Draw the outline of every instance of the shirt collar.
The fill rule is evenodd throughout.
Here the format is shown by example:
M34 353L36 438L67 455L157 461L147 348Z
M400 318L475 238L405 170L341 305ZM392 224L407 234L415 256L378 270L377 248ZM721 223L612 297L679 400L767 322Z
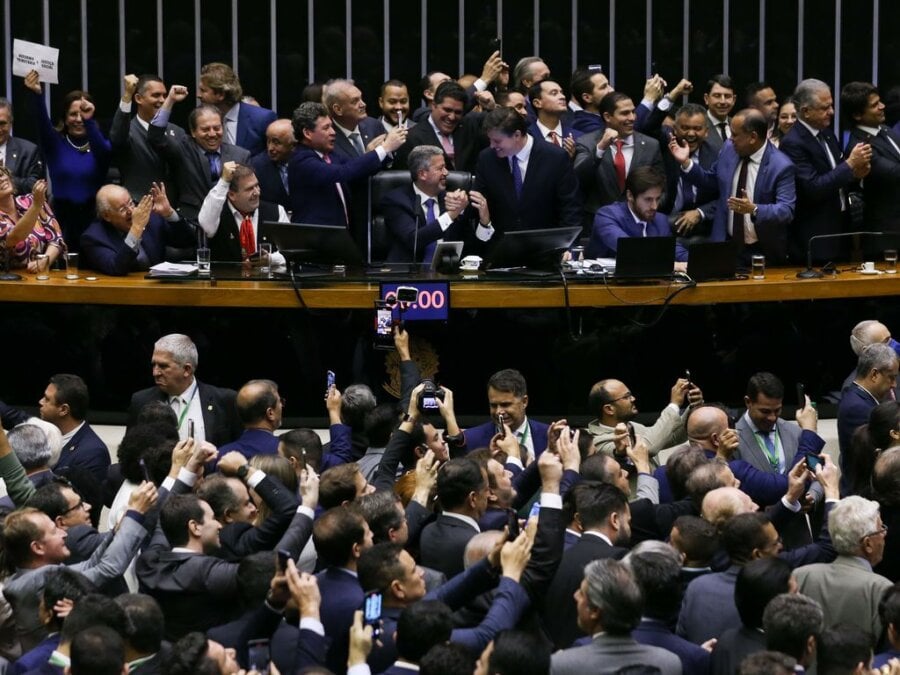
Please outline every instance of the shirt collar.
M236 103L230 108L224 116L224 120L237 123L239 115L240 103Z
M515 154L515 157L521 162L527 163L529 160L531 151L532 151L534 143L534 138L530 134L526 134L526 141L524 147L520 151Z
M817 138L821 131L821 130L816 129L811 126L807 123L798 117L797 122L801 124L809 131L812 136Z
M754 434L763 433L769 436L772 432L777 434L777 420L775 425L770 432L766 433L761 430L756 426L752 420L749 415L749 411L745 411L743 417L745 421Z
M606 542L608 545L613 546L613 542L608 538L608 536L601 532L592 530L588 530L582 533L584 536L591 535L599 538Z
M768 141L765 141L761 147L755 152L749 156L750 161L757 164L761 163L762 159L768 145Z
M727 116L725 120L720 120L714 116L712 112L708 108L707 112L707 116L718 132L719 125L724 123L728 127L728 121Z
M353 130L348 129L344 127L339 124L332 118L333 126L337 129L341 131L345 136L349 138L350 134L356 132L354 133L359 133L358 128ZM361 133L360 138L361 140Z
M873 136L877 136L880 130L879 128L872 127L860 125L857 125L857 128Z
M86 421L82 421L80 424L71 431L61 437L61 442L63 446L70 441L78 432L84 425Z
M194 395L194 390L197 386L197 382L196 378L193 378L191 384L179 395L169 396L168 400L170 401L174 398L178 398L185 399L189 402L193 399Z
M559 121L555 128L549 128L544 125L538 120L536 124L541 133L542 138L546 138L551 131L556 133L561 142L563 138L562 125Z
M482 532L477 522L472 518L468 516L461 514L447 511L443 511L443 515L460 520L471 526L476 532Z
M429 199L434 199L436 209L438 206L438 196L432 197L423 192L414 182L413 185L413 189L415 194L419 197L421 205L424 206L425 202Z

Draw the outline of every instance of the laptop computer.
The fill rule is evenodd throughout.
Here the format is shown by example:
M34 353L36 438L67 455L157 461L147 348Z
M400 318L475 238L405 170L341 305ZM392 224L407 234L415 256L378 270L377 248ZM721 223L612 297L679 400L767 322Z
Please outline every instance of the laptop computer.
M521 267L558 272L562 254L566 250L570 248L573 243L581 234L581 227L559 227L543 229L510 231L504 234L488 256L487 266L489 271L504 271L514 267Z
M708 242L696 243L690 247L687 268L687 273L690 278L698 282L716 280L731 280L736 278L737 266L737 244L733 241L725 241L721 242Z
M614 280L619 281L630 281L668 279L673 277L674 269L676 242L676 237L623 237L618 240Z
M364 263L363 254L357 246L346 227L312 224L265 222L260 227L259 241L271 241L289 262L329 265L341 264L352 267L362 267Z

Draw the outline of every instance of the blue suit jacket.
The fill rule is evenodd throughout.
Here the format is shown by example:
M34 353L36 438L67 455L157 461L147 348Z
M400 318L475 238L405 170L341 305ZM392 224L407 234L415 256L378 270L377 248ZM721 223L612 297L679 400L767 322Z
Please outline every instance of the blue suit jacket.
M600 208L596 214L589 242L585 252L587 258L616 257L618 239L625 237L643 237L642 229L635 221L626 202L618 202ZM672 231L665 213L657 212L652 221L648 221L646 237L672 236ZM676 243L675 261L687 261L687 251L680 243Z
M655 646L663 648L676 654L682 662L683 672L695 675L708 675L710 665L710 653L701 647L676 635L661 620L643 618L636 629L632 631L632 638L642 644Z
M741 622L734 599L734 588L740 568L735 565L722 572L703 575L693 580L687 587L678 620L677 634L696 644L700 644L713 637L717 638L727 629L741 627Z
M251 157L250 163L260 184L261 200L281 205L286 209L291 208L290 199L282 181L278 165L270 159L265 151Z
M8 675L21 675L35 669L39 668L47 663L53 651L57 649L60 641L60 633L56 633L45 638L36 646L10 665L7 671Z
M241 102L239 108L237 128L235 144L250 151L251 155L266 151L266 130L269 124L277 119L276 113L268 109Z
M356 577L344 570L329 567L316 575L322 599L321 620L327 636L331 637L332 641L326 656L326 665L334 673L346 672L349 641L349 629L352 624L354 612L362 607L364 599L364 593Z
M488 422L473 428L464 430L466 452L489 446L491 438L498 432L495 422ZM547 434L549 425L528 417L528 422L536 458L547 448Z
M67 467L77 467L89 471L101 484L105 478L111 462L108 448L93 430L86 422L77 433L62 448L59 459L54 467L55 472Z
M858 427L868 423L871 412L878 404L870 394L853 383L843 390L841 400L838 407L837 425L840 454L841 476L841 495L845 495L852 483L850 474L853 470L853 464L850 460L852 453L851 441L854 433Z
M758 212L754 223L760 246L767 258L776 263L783 263L786 259L787 251L788 227L792 222L796 200L795 177L794 167L788 157L771 144L767 145L761 161L754 188L753 201L757 206ZM702 188L718 190L719 198L711 234L710 241L725 241L727 237L727 227L733 212L728 209L727 200L731 195L732 181L741 161L730 140L724 146L717 161L710 170L705 170L696 161L687 176L688 180Z
M347 160L337 153L329 155L333 163L329 164L312 149L306 146L298 146L289 162L288 169L288 176L292 213L292 222L310 224L319 224L345 226L347 222L343 204L335 184L340 183L348 209L351 209L349 182L362 177L374 174L382 167L375 151L367 152L361 157Z
M264 454L276 454L279 442L278 437L274 434L264 430L256 429L246 429L238 439L219 448L219 457L223 456L230 451L238 451L249 460L255 455Z
M602 116L583 110L576 110L571 117L571 125L573 129L578 131L582 134L590 133L598 130L602 133L607 128ZM638 102L635 109L636 118L635 121L635 131L643 131L652 111Z
M126 245L123 234L106 221L96 220L90 224L81 237L80 244L85 267L113 276L122 276L134 271L143 271L165 260L167 245L178 247L191 247L196 245L196 231L183 218L171 223L156 213L152 213L140 241L137 253Z
M570 135L576 140L583 134L583 132L573 127L565 120L562 121L562 137L560 140L560 144L562 144L562 140ZM546 142L551 142L543 136L537 125L536 121L528 126L528 133L532 135L537 140L542 140Z
M446 241L462 241L465 236L465 216L463 212L444 232L436 220L426 225L418 196L411 185L389 191L382 199L381 206L390 240L390 248L385 260L393 262L413 262L414 247L416 260L421 262L427 246L439 239ZM444 192L438 195L436 209L437 214L444 211Z

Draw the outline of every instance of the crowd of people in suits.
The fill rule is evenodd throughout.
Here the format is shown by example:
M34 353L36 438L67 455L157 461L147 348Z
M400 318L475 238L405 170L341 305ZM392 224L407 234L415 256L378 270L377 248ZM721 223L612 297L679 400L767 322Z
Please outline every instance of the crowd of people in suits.
M637 395L620 379L600 379L587 394L594 419L583 429L562 420L546 423L530 417L528 384L517 369L498 370L487 382L488 420L463 430L457 421L453 391L422 378L405 328L393 331L401 385L399 401L380 403L366 385L329 383L324 400L330 426L327 445L312 428L279 433L286 405L275 381L250 380L237 392L198 380L199 350L187 335L169 334L156 341L150 364L155 386L134 393L116 461L90 425L88 388L77 374L55 374L43 390L38 418L0 402L0 473L9 494L3 501L0 651L10 673L235 673L239 672L480 674L643 673L714 675L777 673L870 674L900 671L900 404L896 399L900 346L883 323L865 319L849 336L859 363L844 385L838 409L839 463L823 450L816 408L807 397L797 403L793 421L785 418L785 387L776 375L762 371L749 378L741 411L708 402L687 373L672 385L669 404L654 419L638 418Z
M579 68L567 79L568 94L540 56L522 57L512 70L496 51L488 58L479 77L430 72L421 81L422 106L414 110L408 85L389 79L379 89L380 118L370 117L361 90L349 79L308 86L291 119L281 119L246 96L234 71L226 63L206 63L199 74L198 106L189 113L187 132L169 121L174 107L192 96L186 86L167 86L156 75L125 75L122 96L107 137L95 120L95 104L88 92L77 90L65 95L57 125L50 119L37 70L23 78L38 130L37 144L12 136L11 105L0 99L0 230L9 265L34 269L36 254L82 250L84 266L114 275L145 269L165 259L186 258L197 245L211 248L214 261L258 261L261 222L289 222L347 227L361 251L392 261L429 262L438 241L464 241L464 253L487 256L506 231L581 225L592 256L614 257L620 237L677 235L682 265L693 242L735 240L740 263L763 254L771 264L842 259L849 250L848 238L810 238L859 231L896 233L900 219L893 193L900 175L900 87L884 97L872 83L850 82L840 90L845 136L842 144L833 133L834 100L828 83L806 78L782 102L767 82L750 83L742 92L726 73L709 78L700 102L685 102L696 88L684 78L671 87L657 73L647 80L640 100L615 89L598 66ZM371 204L370 179L388 170L409 172L408 183ZM374 213L384 213L384 251L370 250ZM470 178L447 204L447 173L464 172Z

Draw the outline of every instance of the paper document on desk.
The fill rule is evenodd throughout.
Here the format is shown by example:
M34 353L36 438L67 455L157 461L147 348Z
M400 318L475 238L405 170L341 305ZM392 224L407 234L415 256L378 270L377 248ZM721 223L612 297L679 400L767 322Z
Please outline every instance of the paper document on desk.
M603 273L614 274L616 265L616 258L608 258L586 259L579 261L568 261L568 265L570 269L581 270L590 270L596 272L600 272L595 267L599 265Z
M153 266L149 269L149 276L154 277L176 277L187 276L196 272L198 268L196 264L188 264L164 262Z

